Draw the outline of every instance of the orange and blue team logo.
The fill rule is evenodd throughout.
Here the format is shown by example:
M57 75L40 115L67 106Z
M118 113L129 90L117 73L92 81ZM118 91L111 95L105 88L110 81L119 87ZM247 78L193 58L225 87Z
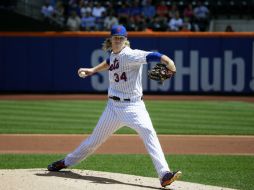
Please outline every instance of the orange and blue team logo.
M127 32L125 27L121 25L116 25L112 27L111 32L111 36L117 36L115 35L120 36L125 36L126 37L127 36Z

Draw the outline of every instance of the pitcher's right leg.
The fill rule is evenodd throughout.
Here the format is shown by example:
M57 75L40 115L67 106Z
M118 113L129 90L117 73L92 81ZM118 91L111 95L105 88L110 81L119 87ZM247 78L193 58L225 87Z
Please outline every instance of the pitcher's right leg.
M67 155L65 159L64 159L66 167L67 166L71 166L76 164L91 154L104 142L108 139L108 137L112 135L120 126L120 122L119 122L114 110L109 103L108 104L98 122L97 125L90 136L82 142L78 148L71 153Z

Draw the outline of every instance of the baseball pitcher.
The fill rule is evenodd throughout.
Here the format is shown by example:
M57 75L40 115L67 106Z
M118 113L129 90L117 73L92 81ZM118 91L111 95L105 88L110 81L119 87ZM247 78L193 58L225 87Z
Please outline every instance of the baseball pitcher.
M64 159L54 162L48 166L48 171L57 171L74 165L85 159L90 155L117 130L124 126L128 126L136 131L143 141L148 152L152 160L159 177L162 187L169 185L181 176L181 171L171 171L166 160L156 133L154 129L149 115L143 102L142 81L142 66L151 62L159 62L151 71L148 72L148 77L161 83L165 80L170 78L177 72L173 61L167 56L157 52L152 52L135 49L131 49L129 41L127 39L127 32L124 26L120 25L112 26L110 37L106 39L103 45L103 49L111 52L109 58L93 68L80 68L78 71L79 76L84 78L92 75L98 72L108 70L109 75L108 101L105 109L91 135L86 139L72 152L67 155Z

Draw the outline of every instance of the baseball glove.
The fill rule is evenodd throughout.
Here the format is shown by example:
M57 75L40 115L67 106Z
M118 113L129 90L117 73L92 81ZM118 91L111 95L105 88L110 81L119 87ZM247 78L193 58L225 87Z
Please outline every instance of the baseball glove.
M175 74L175 72L168 69L166 65L162 63L157 63L154 68L153 68L149 71L148 72L148 77L153 80L157 81L161 84L163 84L164 80L169 79Z

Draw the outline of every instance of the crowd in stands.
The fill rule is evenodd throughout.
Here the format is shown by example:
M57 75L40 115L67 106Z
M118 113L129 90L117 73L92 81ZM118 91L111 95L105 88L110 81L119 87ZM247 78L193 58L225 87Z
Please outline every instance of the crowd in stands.
M194 6L191 2L183 6L178 6L177 1L161 0L162 1L148 0L113 0L109 1L75 0L46 0L41 9L45 22L50 22L58 25L64 29L62 30L77 31L108 31L112 25L119 24L125 25L128 31L207 31L209 26L210 13L209 9L205 6L201 0L197 0Z

